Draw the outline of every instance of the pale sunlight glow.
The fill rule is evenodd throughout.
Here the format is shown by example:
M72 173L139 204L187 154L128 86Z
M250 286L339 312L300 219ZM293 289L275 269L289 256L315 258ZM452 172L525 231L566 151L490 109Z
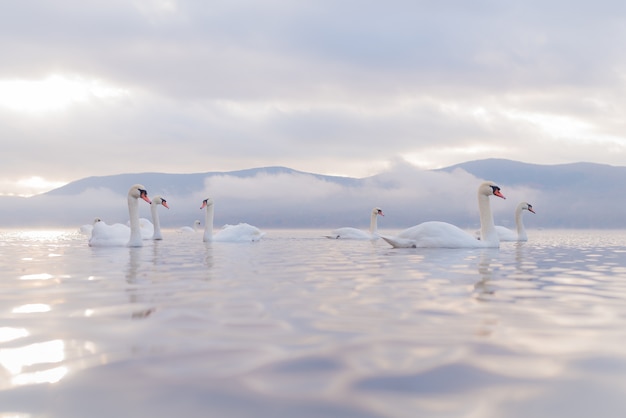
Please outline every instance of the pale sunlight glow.
M53 111L63 110L74 104L87 102L96 99L116 98L129 95L126 90L108 85L99 80L90 80L78 77L68 77L57 75L52 75L44 79L34 80L15 79L11 80L0 80L0 106L14 110L30 112Z
M28 190L35 191L35 193L39 193L63 186L68 182L56 181L50 181L38 176L34 176L29 178L19 180L17 183L18 186L27 188Z
M23 328L0 327L0 343L4 343L28 336L29 332Z
M11 313L41 313L48 312L51 310L50 305L44 304L25 304L27 305L22 305L13 309Z
M38 176L32 176L32 177L17 179L6 179L0 180L0 195L8 195L13 196L28 197L49 191L67 184L67 182L61 181L51 181Z
M64 349L66 344L61 340L52 340L47 342L31 344L23 347L0 349L0 364L10 373L15 376L21 374L24 368L38 364L59 363L65 359Z
M32 274L20 276L20 280L48 280L53 278L54 276L51 275L47 273L40 273L38 274Z
M52 369L30 373L21 374L12 379L12 383L15 385L38 384L45 383L56 383L62 379L68 372L67 367L57 367Z
M20 232L19 235L23 238L30 241L57 241L67 233L62 230L30 230Z
M589 123L572 117L524 112L517 110L503 112L505 115L514 120L522 120L533 124L545 132L549 135L559 138L579 138L583 132L587 136L593 127Z
M488 155L499 155L507 151L507 147L498 147L487 145L483 145L477 144L477 145L461 147L442 147L425 150L418 153L405 153L401 155L403 159L412 164L423 169L438 169L453 164L457 161L467 159L477 159L484 158Z
M134 4L139 10L145 14L149 15L154 14L165 14L174 13L178 11L178 6L175 0L144 0L140 1L135 1Z

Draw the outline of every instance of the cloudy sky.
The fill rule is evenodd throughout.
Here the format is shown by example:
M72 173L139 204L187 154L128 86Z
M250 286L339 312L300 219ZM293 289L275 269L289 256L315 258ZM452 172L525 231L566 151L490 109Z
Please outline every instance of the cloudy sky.
M174 173L221 171L276 165L318 173L362 177L382 172L401 159L420 168L435 168L469 160L496 157L545 164L585 161L624 165L626 161L626 53L626 5L623 1L541 0L508 1L488 0L390 0L385 2L364 0L227 0L178 0L32 1L0 4L0 138L0 194L31 195L86 176L151 171Z

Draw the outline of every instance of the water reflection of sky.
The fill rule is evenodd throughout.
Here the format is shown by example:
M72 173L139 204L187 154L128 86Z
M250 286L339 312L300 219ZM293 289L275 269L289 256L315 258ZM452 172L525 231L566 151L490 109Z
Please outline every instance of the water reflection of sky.
M1 236L0 260L1 285L0 370L0 405L12 405L10 412L29 414L48 405L31 406L20 402L19 388L53 384L62 403L70 405L76 393L113 387L131 390L134 384L165 395L153 399L145 413L160 416L173 412L165 404L188 402L184 410L191 416L211 406L223 417L234 411L257 416L274 416L269 405L282 405L283 412L296 416L304 406L318 405L334 416L463 416L506 417L529 416L555 399L570 402L568 418L586 410L582 398L571 395L593 382L605 392L590 394L600 416L626 412L618 393L625 391L626 356L622 347L626 332L626 257L619 232L604 232L536 231L527 244L506 243L498 250L391 249L381 243L323 240L319 231L275 231L254 245L203 243L199 238L168 231L163 242L147 242L143 248L88 248L85 238L66 231L10 233ZM89 400L109 417L121 413L106 396ZM74 415L86 412L87 399L66 407ZM128 405L145 405L146 399L127 396ZM50 412L50 416L68 416L65 409ZM189 396L200 388L203 396Z
M55 383L62 379L67 373L68 369L64 366L50 367L65 360L65 346L63 340L54 340L40 343L29 344L24 346L12 348L6 348L0 349L0 364L10 373L11 377L10 386L44 383ZM28 335L27 330L9 329L2 329L1 339L9 336L14 340Z

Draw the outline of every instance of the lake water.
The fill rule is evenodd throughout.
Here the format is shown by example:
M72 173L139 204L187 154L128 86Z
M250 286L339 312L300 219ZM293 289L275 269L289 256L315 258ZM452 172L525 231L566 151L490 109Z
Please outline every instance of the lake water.
M626 231L529 231L529 243L502 243L500 249L393 249L383 242L343 241L321 238L326 230L269 230L263 241L254 244L202 243L201 233L187 235L165 230L163 242L146 241L143 248L89 248L85 237L73 231L0 231L0 417L339 417L466 417L470 418L535 417L626 417Z

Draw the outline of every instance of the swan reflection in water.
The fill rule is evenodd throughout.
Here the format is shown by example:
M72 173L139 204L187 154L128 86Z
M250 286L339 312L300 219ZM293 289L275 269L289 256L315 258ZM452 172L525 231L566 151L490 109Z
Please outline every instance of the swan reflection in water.
M479 279L474 286L477 293L476 299L483 301L490 300L486 296L495 294L495 286L491 283L494 278L494 269L492 265L499 255L499 251L496 249L481 249L478 265L478 271Z
M145 293L141 287L137 287L136 285L147 284L152 284L150 280L139 275L140 271L142 248L132 247L128 249L129 253L129 261L126 276L126 280L129 285L133 285L128 289L129 297L129 302L132 304L145 304L146 302L141 300L145 298ZM150 307L133 310L131 314L131 319L143 319L154 313L157 307L151 306ZM155 241L155 247L159 247L158 246ZM158 254L154 256L158 258Z

